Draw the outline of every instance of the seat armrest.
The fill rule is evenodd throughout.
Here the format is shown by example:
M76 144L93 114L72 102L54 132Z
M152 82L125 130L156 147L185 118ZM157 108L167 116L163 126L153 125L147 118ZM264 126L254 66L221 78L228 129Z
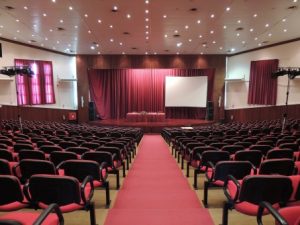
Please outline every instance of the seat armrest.
M61 211L58 205L54 203L52 203L42 212L33 224L34 225L41 225L43 222L47 217L50 213L54 212L57 216L59 220L59 225L63 225L64 223L64 219Z
M92 198L94 193L94 189L93 180L92 176L87 176L83 181L80 187L81 191L81 197L83 201L85 204L89 202ZM86 197L85 195L85 191L84 191L86 187L86 186L89 182L90 186L91 189L89 193L89 196Z
M210 160L207 164L209 165L207 166L206 167L205 175L208 181L211 182L213 181L213 179L215 171L215 166ZM209 167L212 168L212 173L211 177L208 177L208 169Z
M227 198L230 202L235 202L233 203L237 202L241 187L240 183L239 182L236 178L231 175L228 175L227 179L225 180L224 187L223 186L224 193ZM233 181L233 182L237 189L236 193L234 197L233 199L228 191L228 187L227 189L228 183L230 180Z
M102 162L99 168L100 172L100 179L101 181L105 181L108 175L108 166L107 162ZM106 177L103 177L102 170L106 170Z
M284 225L288 225L287 221L279 214L277 210L274 209L270 203L264 201L259 204L259 207L257 215L257 221L258 225L263 225L262 218L265 207L271 214L275 219L278 222L275 224Z

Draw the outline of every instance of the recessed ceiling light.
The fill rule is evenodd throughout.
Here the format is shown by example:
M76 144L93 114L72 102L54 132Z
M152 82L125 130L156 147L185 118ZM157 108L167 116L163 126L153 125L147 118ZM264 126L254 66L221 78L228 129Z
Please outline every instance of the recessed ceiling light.
M169 36L166 34L163 36L166 38Z
M147 40L150 38L147 36L144 38Z
M211 29L210 34L214 34L214 31L212 30Z
M128 14L125 16L129 19L132 17L130 16L132 15Z
M182 42L180 42L176 44L177 47L181 47L182 46Z
M48 15L45 13L43 13L43 16L46 17Z
M111 37L110 42L114 42L114 39L112 38Z
M124 55L127 53L123 52L121 53Z
M261 43L259 43L258 46L261 46Z
M167 15L163 15L163 18L167 18Z
M213 18L216 16L213 14L211 14L210 17Z
M149 27L149 25L146 25L145 28L148 29Z
M149 18L145 18L145 21L148 22L149 20Z
M112 29L113 27L113 25L111 25L108 27Z
M185 25L185 29L189 29L189 26L187 25Z
M205 47L208 45L205 43L203 43L202 46Z
M256 37L253 39L256 41L259 39Z
M21 32L19 31L21 30L17 30L17 33Z
M250 28L250 32L253 32L255 30L252 28Z
M53 29L48 30L51 32L53 32Z
M79 27L76 25L73 27L76 29Z
M201 52L199 53L202 55L205 53Z
M71 6L69 6L69 10L73 10L73 7Z
M257 16L257 14L254 14L253 17L256 18Z
M99 18L97 21L98 23L102 23L102 22Z
M91 49L94 50L95 50L95 47L94 46L90 46Z
M148 52L145 52L146 55L148 55Z
M149 0L145 0L145 4L149 4Z
M223 29L227 29L227 26L225 25L224 24Z
M58 22L63 23L64 21L62 19Z
M177 52L175 53L178 55L181 53Z
M118 44L121 46L124 44L121 42Z
M96 45L97 49L99 46L98 42Z
M17 37L14 37L14 40L17 40Z
M34 37L36 35L33 34L30 36Z
M287 32L287 29L282 30L285 32Z
M149 33L149 31L146 31L145 34L148 35Z
M293 0L294 3L298 2L298 0Z
M61 42L58 41L55 43L59 44Z
M212 41L213 44L216 44L216 41Z
M157 55L157 52L154 52L154 55Z
M247 42L243 41L242 40L242 44L245 44Z
M48 39L46 36L45 38L46 42Z
M33 27L37 27L37 25L35 24L33 24Z
M88 33L91 34L91 30L88 30Z
M240 24L241 22L241 20L239 20L236 22Z
M176 30L173 32L177 34L178 32L178 30Z
M0 25L0 28L4 28L4 26L2 25Z
M98 55L102 54L100 53L102 52L97 52Z
M19 22L21 20L17 19L16 18L16 22Z
M197 20L197 23L200 24L201 22L201 20Z
M113 6L112 10L113 12L117 12L118 11L118 7L117 6Z
M281 20L283 21L281 22L286 22L286 18L285 18Z
M146 8L145 13L148 14L149 12L148 8L147 10Z
M268 36L271 37L272 35L272 33L269 33Z
M188 39L189 42L192 42L192 39Z
M265 27L269 27L269 24L265 24Z
M201 38L204 36L200 35L197 37Z
M51 1L55 3L56 1L57 0L53 0Z
M231 48L231 52L234 52L235 50L235 48Z
M28 7L26 6L22 7L26 10L28 10Z
M230 11L230 9L232 8L228 7L227 6L226 11Z
M236 36L239 37L240 35L240 33L237 33Z

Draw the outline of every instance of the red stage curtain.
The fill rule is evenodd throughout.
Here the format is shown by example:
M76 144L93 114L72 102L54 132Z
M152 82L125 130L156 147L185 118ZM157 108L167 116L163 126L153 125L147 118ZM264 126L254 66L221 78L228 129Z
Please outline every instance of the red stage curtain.
M32 77L25 75L17 75L17 87L18 101L18 105L27 105L50 104L55 104L55 98L53 81L52 62L49 61L31 60L15 59L15 65L20 67L25 66L29 66L34 73Z
M279 62L278 58L277 59L269 60L251 61L250 77L248 97L248 104L272 105L276 105L277 91L277 79L271 78L272 73L277 70Z
M164 103L165 76L208 76L208 101L212 100L214 77L215 69L97 69L90 69L88 73L91 95L92 99L95 103L97 111L101 119L118 119L125 118L127 112L138 112L142 111L151 112L165 112L167 118L176 118L203 119L205 116L205 108L169 107L165 110Z

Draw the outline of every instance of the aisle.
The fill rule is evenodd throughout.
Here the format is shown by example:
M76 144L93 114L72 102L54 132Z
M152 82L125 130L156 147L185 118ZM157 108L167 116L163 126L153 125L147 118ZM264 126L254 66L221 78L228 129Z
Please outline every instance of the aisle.
M181 225L185 224L194 225L213 225L212 220L207 210L202 207L195 193L189 185L187 180L182 173L173 157L172 157L166 144L160 135L144 135L139 147L139 152L127 176L121 189L118 194L115 204L108 214L105 225Z

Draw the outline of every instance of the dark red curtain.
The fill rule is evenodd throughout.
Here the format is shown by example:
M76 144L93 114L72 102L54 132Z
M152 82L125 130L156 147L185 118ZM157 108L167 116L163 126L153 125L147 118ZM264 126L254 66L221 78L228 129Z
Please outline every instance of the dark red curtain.
M279 59L273 59L270 60L251 61L250 76L249 86L248 99L248 104L271 105L276 105L277 91L277 79L272 79L272 73L278 69Z
M181 118L200 119L205 117L205 108L175 107L164 108L164 99L165 77L168 76L208 76L208 101L212 100L214 77L215 69L97 69L90 69L88 73L91 95L92 99L95 103L97 111L101 119L116 119L125 118L127 112L138 112L142 111L153 112L165 112L167 118Z
M50 104L54 104L55 102L54 86L53 81L53 70L51 61L32 60L20 59L15 59L15 65L20 67L27 66L34 72L34 76L30 76L21 74L17 75L17 85L18 105L27 105Z

